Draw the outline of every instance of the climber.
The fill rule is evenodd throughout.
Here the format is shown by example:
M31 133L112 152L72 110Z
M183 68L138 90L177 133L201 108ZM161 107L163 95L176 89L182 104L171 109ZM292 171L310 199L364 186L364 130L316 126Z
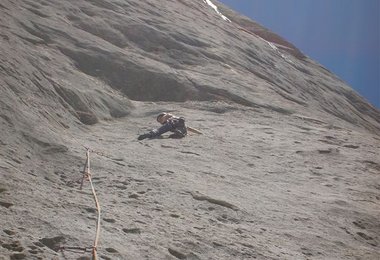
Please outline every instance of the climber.
M142 140L148 138L154 138L159 136L165 133L170 131L174 133L169 136L169 138L182 138L186 136L187 134L187 128L185 125L185 120L183 117L179 117L175 116L174 115L169 113L164 112L162 113L161 113L157 116L157 120L162 126L158 128L154 129L147 133L138 136L138 140Z

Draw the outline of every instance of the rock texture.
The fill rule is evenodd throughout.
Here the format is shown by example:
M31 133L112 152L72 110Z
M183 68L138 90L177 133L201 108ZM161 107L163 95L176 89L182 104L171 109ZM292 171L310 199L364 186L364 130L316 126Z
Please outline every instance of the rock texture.
M60 246L90 247L94 241L96 212L89 184L85 182L83 191L79 190L86 149L91 148L91 171L102 209L100 243L97 251L100 259L377 259L380 240L379 204L380 200L380 112L333 74L306 56L292 44L245 17L234 12L216 1L212 1L230 21L224 19L204 1L165 0L161 1L115 0L37 1L5 0L0 3L0 131L0 222L0 259L88 259L92 254L58 250ZM136 141L137 134L157 126L153 118L163 110L186 116L188 124L202 130L203 135L191 135L183 140L161 139Z

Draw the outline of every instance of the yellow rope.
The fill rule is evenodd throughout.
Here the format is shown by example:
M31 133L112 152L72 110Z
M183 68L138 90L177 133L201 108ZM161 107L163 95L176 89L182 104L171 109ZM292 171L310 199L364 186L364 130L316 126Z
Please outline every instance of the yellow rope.
M99 243L100 230L101 210L98 198L92 181L90 167L90 149L87 148L86 155L86 162L84 166L82 179L80 189L82 189L85 178L86 179L90 182L92 193L94 198L95 204L98 214L97 213L96 232L95 239L92 247L67 247L63 246L59 248L62 250L71 250L69 249L78 250L84 250L86 253L86 249L91 248L92 250L92 260L97 260L98 258L97 253L98 241Z
M98 212L97 219L96 230L96 234L92 251L93 259L93 260L97 260L97 247L99 239L100 231L100 227L101 211L99 203L95 190L92 180L90 170L90 152L91 151L87 150L87 169L88 179L90 183L96 206L97 212Z
M86 149L86 162L84 166L82 179L81 182L80 189L82 189L84 181L86 178L90 183L97 211L98 212L96 226L96 233L94 243L92 247L92 260L98 260L97 253L97 248L99 240L100 232L101 209L94 186L92 181L90 169L90 151L100 156L107 157L105 158L114 159L105 153L93 150L85 146L78 141L76 139L69 131L65 131L71 138L74 142ZM50 114L46 109L47 105L51 107L56 108L56 107L49 104L45 104L37 101L31 98L25 98L25 100L21 99L23 103L27 104L30 103L34 105L40 106L48 115L50 115L53 120L60 125L63 124L57 120L52 116ZM87 251L85 250L89 248L77 247L60 247L61 250L82 250ZM74 110L75 113L81 112L80 113L84 114L87 112L82 111L78 111Z

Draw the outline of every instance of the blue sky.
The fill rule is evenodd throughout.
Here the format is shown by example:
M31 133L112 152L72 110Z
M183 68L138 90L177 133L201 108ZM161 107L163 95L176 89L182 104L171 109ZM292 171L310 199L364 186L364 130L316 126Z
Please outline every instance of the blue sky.
M226 5L258 22L272 31L280 35L298 47L301 51L327 68L338 76L376 107L380 108L380 9L380 0L218 0Z

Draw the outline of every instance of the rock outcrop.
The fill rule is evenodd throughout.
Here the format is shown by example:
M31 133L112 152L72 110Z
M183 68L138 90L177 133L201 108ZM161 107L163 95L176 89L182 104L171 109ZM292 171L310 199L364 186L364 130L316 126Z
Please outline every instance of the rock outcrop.
M333 259L375 259L379 248L380 228L378 220L379 185L380 112L337 77L301 52L297 47L253 21L214 1L220 13L216 12L204 1L167 0L163 1L113 0L37 1L5 0L0 3L0 132L0 204L2 229L0 233L0 255L14 259L87 259L89 253L56 252L61 245L92 246L95 215L90 190L79 191L77 180L81 178L86 149L91 148L93 177L103 209L101 241L98 250L101 259ZM184 115L190 124L202 130L205 135L194 135L182 140L167 139L139 142L135 139L140 130L154 127L155 114L165 110Z

